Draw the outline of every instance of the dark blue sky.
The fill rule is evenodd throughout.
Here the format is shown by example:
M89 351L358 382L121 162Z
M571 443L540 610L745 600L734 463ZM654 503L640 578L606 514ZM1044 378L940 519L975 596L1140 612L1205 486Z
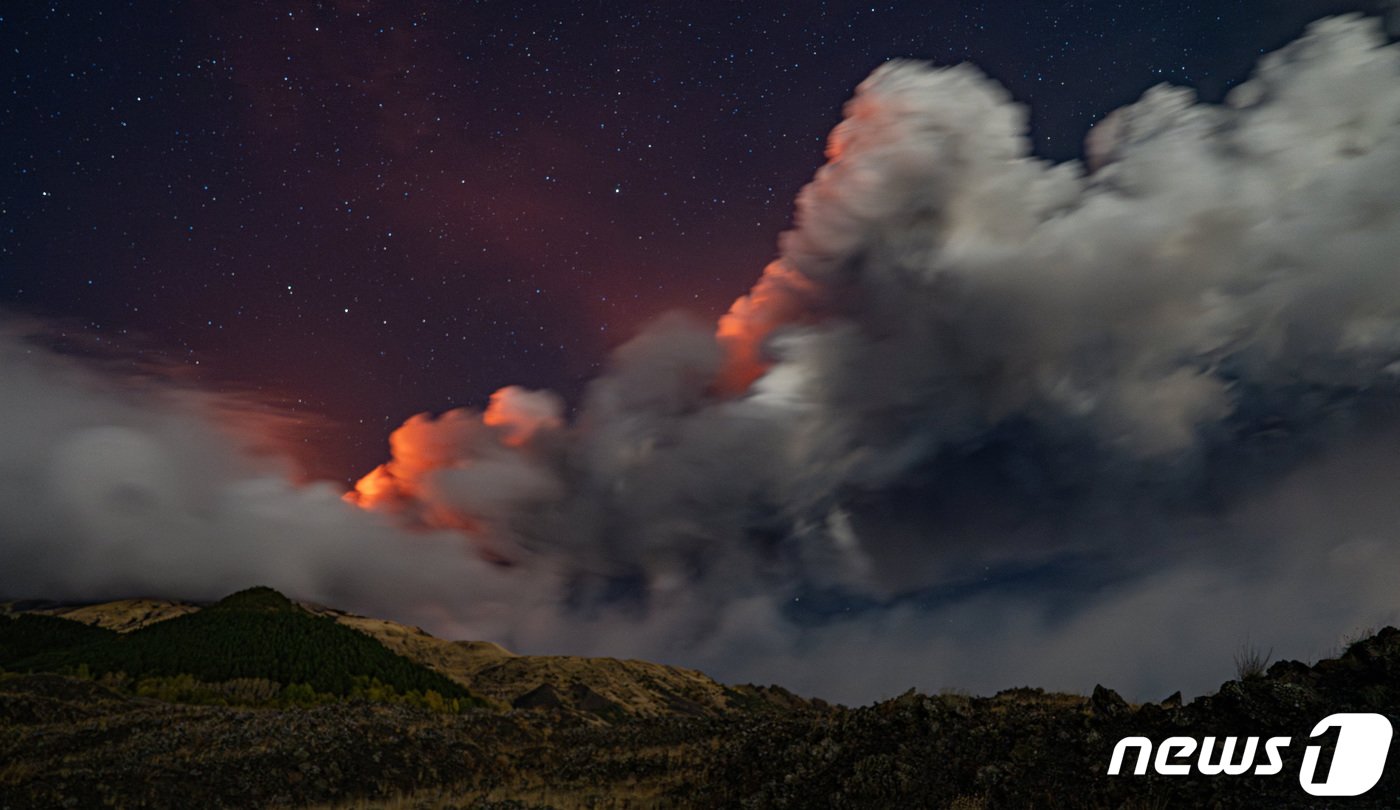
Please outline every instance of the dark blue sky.
M53 320L78 347L97 341L123 355L190 369L206 386L249 392L305 416L302 459L314 474L350 479L383 458L386 433L414 412L482 403L504 384L553 387L575 397L609 350L661 311L679 307L710 319L746 290L773 253L796 192L821 162L824 139L855 84L886 58L914 57L946 64L972 60L1031 106L1038 153L1073 159L1091 122L1161 81L1192 85L1213 101L1244 77L1259 55L1292 39L1316 16L1379 5L1333 0L940 2L888 4L645 3L408 5L335 2L309 4L19 3L0 11L0 150L0 308Z

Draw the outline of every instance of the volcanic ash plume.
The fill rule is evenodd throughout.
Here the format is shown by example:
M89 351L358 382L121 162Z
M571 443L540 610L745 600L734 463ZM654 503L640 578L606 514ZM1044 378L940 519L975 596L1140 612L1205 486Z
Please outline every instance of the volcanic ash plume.
M796 224L758 283L711 330L681 316L665 317L617 352L570 421L555 394L504 388L485 410L414 417L391 436L392 457L345 498L369 512L332 519L395 533L392 585L376 588L365 561L287 536L280 546L204 537L223 556L245 544L306 572L305 582L454 633L482 635L525 649L645 656L707 667L723 678L773 680L837 698L866 699L915 685L988 689L1028 682L1083 691L1102 679L1142 696L1210 686L1244 634L1297 658L1321 654L1338 633L1400 616L1396 595L1400 413L1400 54L1371 19L1326 19L1261 67L1220 106L1200 104L1189 90L1160 86L1097 125L1088 139L1089 166L1048 164L1031 156L1026 112L977 69L890 62L862 83L830 141L829 161L798 197ZM153 515L186 502L175 480L151 487ZM167 461L120 441L103 451L131 455L159 481ZM48 581L122 582L112 567ZM35 470L52 447L23 447ZM186 569L171 564L156 580L176 582ZM13 507L0 520L23 523L27 509ZM5 526L8 545L35 537Z

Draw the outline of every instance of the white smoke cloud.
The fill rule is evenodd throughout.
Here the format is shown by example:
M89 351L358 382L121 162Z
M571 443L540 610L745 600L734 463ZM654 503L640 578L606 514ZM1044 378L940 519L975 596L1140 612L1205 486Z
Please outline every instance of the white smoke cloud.
M1087 143L1090 168L1033 158L1023 109L975 68L888 63L862 84L831 140L830 161L799 196L796 228L782 237L780 258L714 330L679 317L664 318L617 352L570 425L555 394L503 388L486 411L415 417L391 437L393 459L362 482L352 508L323 486L298 487L210 426L210 398L159 389L135 393L25 340L0 338L0 550L0 593L50 597L152 594L209 597L259 581L309 598L417 622L449 635L488 638L529 651L631 655L700 666L723 678L775 681L839 699L866 700L914 686L989 689L1026 683L1083 691L1102 680L1141 698L1208 687L1229 675L1230 653L1245 635L1285 656L1316 657L1343 631L1396 620L1400 516L1396 503L1400 340L1400 54L1372 19L1327 19L1262 65L1222 106L1199 105L1189 90L1161 87L1097 125Z

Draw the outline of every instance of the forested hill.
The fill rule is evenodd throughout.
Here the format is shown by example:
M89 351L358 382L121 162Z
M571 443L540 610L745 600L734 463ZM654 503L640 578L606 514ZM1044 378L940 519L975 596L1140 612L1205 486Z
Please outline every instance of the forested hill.
M204 609L123 634L47 616L0 617L0 667L15 671L84 671L94 676L120 672L131 678L189 676L205 684L255 678L320 694L343 696L373 688L400 694L435 694L472 705L481 703L468 689L436 672L395 653L371 637L322 616L316 616L270 588L253 588L233 595Z

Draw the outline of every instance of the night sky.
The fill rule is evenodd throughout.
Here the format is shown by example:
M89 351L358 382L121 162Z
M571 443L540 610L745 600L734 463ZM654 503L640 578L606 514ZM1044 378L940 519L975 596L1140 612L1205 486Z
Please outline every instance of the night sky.
M822 162L824 141L856 83L889 57L975 63L1030 105L1038 153L1059 160L1076 158L1089 125L1160 81L1191 85L1212 101L1243 79L1259 55L1294 39L1314 17L1376 6L1327 0L937 2L880 4L608 3L527 7L523 4L7 3L0 18L0 144L0 307L51 322L76 346L100 344L137 362L185 367L208 388L250 394L305 418L298 456L311 474L349 481L384 458L387 433L414 412L479 405L506 384L556 388L574 401L611 349L664 310L679 308L711 320L750 287L789 223L793 196Z

